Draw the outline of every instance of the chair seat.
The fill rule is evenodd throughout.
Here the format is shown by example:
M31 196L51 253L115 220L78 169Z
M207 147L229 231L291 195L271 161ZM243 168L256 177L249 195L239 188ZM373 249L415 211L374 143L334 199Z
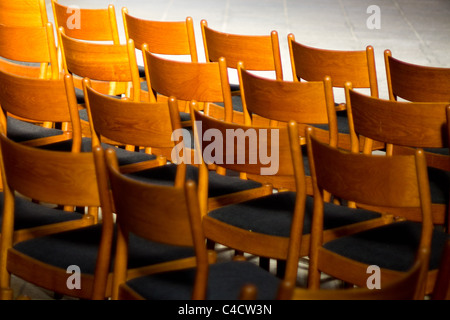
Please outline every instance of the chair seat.
M19 197L15 197L15 204L14 229L18 230L42 226L55 223L68 221L79 220L84 216L82 214L75 212L69 212L34 203L26 199ZM0 207L3 207L4 199L4 195L2 191L0 194ZM2 224L2 215L0 215L0 229Z
M408 221L402 221L386 225L352 235L333 240L324 244L324 248L342 256L370 265L374 265L391 270L398 271L406 271L412 266L417 250L420 239L421 227L420 223ZM438 268L441 258L445 242L449 235L435 228L432 237L432 245L429 269L434 270Z
M71 265L77 265L84 274L94 274L96 262L101 235L101 225L97 224L91 226L47 236L35 238L27 241L20 242L13 247L13 249L31 258L59 268L66 269ZM177 259L196 256L192 248L185 248L175 247L147 241L131 234L129 241L129 267L132 268L170 261Z
M210 211L207 216L239 228L268 235L284 237L289 237L290 233L292 217L294 210L296 193L292 192L280 192L252 200L227 206ZM370 220L381 217L381 214L363 209L354 209L329 203L325 203L324 214L324 229L330 229ZM306 200L303 234L310 234L311 230L313 206L313 197L307 197Z
M215 197L232 193L251 189L261 187L261 183L250 180L245 180L241 179L237 176L227 175L220 175L213 171L209 171L209 176L208 193L209 197ZM177 164L168 164L163 166L149 169L134 173L127 174L136 179L152 183L173 186L177 168ZM191 165L187 165L186 174L186 180L192 180L198 183L198 167Z
M63 134L63 131L58 129L47 128L37 125L23 121L17 119L12 117L7 117L7 136L12 140L16 142L22 142L39 138L56 136Z
M110 145L111 144L102 143L103 149L110 148L115 148L118 158L119 165L124 165L147 161L156 159L156 156L151 154L145 153L144 150L136 151L130 151ZM70 151L72 146L72 140L67 140L65 141L59 142L46 145L39 147L47 150L64 151ZM81 151L84 152L92 152L92 145L91 138L84 137L82 138Z
M252 283L258 286L258 294L257 299L262 300L272 300L276 298L276 294L280 280L273 275L257 266L253 263L244 261L230 261L210 265L209 270L207 294L206 300L238 300L241 288L245 284ZM187 300L191 299L192 290L195 274L195 268L136 278L131 280L126 283L129 287L145 298L151 300Z

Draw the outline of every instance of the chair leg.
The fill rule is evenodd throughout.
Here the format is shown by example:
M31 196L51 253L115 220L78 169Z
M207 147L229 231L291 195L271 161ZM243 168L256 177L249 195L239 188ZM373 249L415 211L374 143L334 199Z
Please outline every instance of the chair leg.
M0 300L12 300L13 298L13 292L11 288L2 288L0 291Z

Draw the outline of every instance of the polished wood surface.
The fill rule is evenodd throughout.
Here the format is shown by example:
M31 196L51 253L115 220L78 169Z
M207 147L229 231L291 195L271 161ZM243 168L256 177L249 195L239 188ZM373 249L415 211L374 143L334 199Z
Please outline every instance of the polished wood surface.
M314 197L318 204L315 208L311 244L311 250L308 286L313 289L318 289L320 282L320 271L359 286L365 286L367 278L367 265L339 255L323 247L323 207L320 203L323 197L324 189L340 198L360 204L367 204L373 207L419 208L422 231L418 252L424 252L422 280L424 279L428 266L433 226L431 211L431 198L428 181L425 156L423 150L417 150L416 155L404 156L375 156L338 150L320 142L315 139L311 128L308 135L308 152L311 164L315 191ZM389 281L399 276L402 272L381 269L381 276ZM426 282L423 280L420 296L423 298ZM414 215L411 220L418 221Z

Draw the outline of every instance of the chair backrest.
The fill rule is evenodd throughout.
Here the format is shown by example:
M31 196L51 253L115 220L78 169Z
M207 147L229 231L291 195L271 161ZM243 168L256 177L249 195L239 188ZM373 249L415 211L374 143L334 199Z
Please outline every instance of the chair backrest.
M237 65L239 61L243 61L248 70L261 71L274 71L276 79L283 80L283 74L278 34L276 31L272 31L270 35L245 35L225 33L217 31L209 27L206 20L202 20L201 23L203 42L205 51L206 61L217 62L223 56L226 60L228 68L237 69Z
M287 127L256 126L240 124L218 120L198 111L193 101L191 108L191 118L196 121L193 123L195 140L196 158L200 165L214 164L219 167L254 176L269 177L274 187L295 190L300 194L305 193L305 177L302 159L294 166L290 147Z
M116 44L120 43L116 14L114 5L110 4L107 8L99 8L95 9L87 8L81 8L75 5L67 6L60 3L56 0L52 0L52 7L56 28L63 27L66 35L76 39L91 41L108 41Z
M125 99L118 99L110 97L98 92L91 87L88 78L83 81L86 100L86 105L88 112L92 134L92 138L98 140L94 143L100 142L102 136L120 143L144 147L149 147L157 149L162 155L171 160L172 155L171 153L175 145L171 138L174 130L181 127L179 119L177 102L176 99L171 99L161 102L136 102Z
M14 61L14 64L9 63L3 59L0 59L0 68L19 74L25 75L36 74L41 78L48 78L57 79L59 76L59 67L55 40L53 26L49 21L46 25L42 26L27 27L19 26L9 26L0 24L0 39L3 39L0 43L0 57ZM35 71L30 73L30 66L24 66L23 63L27 63L36 64Z
M434 103L430 102L406 102L385 100L368 96L353 90L351 84L347 84L347 103L350 129L355 142L359 134L373 140L385 142L389 144L421 148L444 148L448 147L446 115L446 106L449 103L438 102Z
M48 21L47 11L46 7L45 0L20 1L16 1L0 0L0 24L11 26L33 27L38 26L45 26Z
M94 81L99 85L97 81L104 82L107 88L107 93L104 88L100 89L103 93L113 95L120 94L125 91L118 83L124 84L130 91L131 87L133 91L127 94L135 99L140 99L140 86L139 75L135 59L134 46L131 39L127 44L115 44L97 43L80 40L67 36L63 27L60 27L58 31L60 42L63 52L63 65L64 71L83 78L86 77Z
M198 62L198 58L192 17L188 17L183 21L163 21L142 19L129 14L128 9L124 6L122 13L126 39L133 39L137 49L142 50L142 45L147 43L147 49L154 54L189 56L191 62Z
M343 88L345 83L349 81L353 83L354 88L369 88L371 96L378 97L378 87L374 54L374 50L372 46L367 46L365 50L356 50L352 51L344 50L330 50L310 47L295 41L295 37L292 33L288 35L288 42L293 76L294 80L316 81L320 81L326 76L331 77L333 87Z
M196 191L195 182L189 181L182 187L170 187L140 182L125 176L119 172L116 156L113 149L106 149L107 166L116 215L119 235L117 242L117 247L126 245L125 239L129 232L133 233L148 240L166 244L188 247L194 247L197 260L197 270L192 299L204 299L206 295L206 290L208 270L208 260ZM118 254L122 253L125 262L127 258L126 248L124 252L118 249ZM125 271L116 266L113 273L122 273Z
M390 50L385 50L384 55L389 97L392 100L402 99L414 102L450 102L450 68L442 68L418 65L405 62L393 57Z
M228 82L228 78L225 59L221 58L219 62L190 62L170 60L158 56L145 49L144 52L148 89L168 97L173 96L179 100L190 101L194 100L198 102L212 103L219 102L224 104L225 113L224 117L231 120L232 116L232 109L231 94ZM206 105L205 112L208 112Z
M244 63L240 62L238 68L242 99L245 119L247 124L251 124L253 115L255 114L277 122L287 123L292 120L296 121L301 130L300 134L304 137L304 130L308 124L329 124L329 135L328 139L333 145L337 145L338 133L337 123L330 77L325 77L322 81L298 82L271 79L256 75L245 68Z
M359 288L343 289L308 289L297 287L292 282L286 281L282 281L280 285L277 297L278 300L415 300L420 281L422 266L422 260L417 260L411 269L403 275L396 279L386 284L382 283L380 289Z
M85 207L99 207L100 203L97 182L96 171L93 153L84 152L78 153L59 151L51 151L22 145L12 141L3 134L0 134L1 149L5 175L7 184L12 192L16 191L22 195L45 203Z
M11 115L30 122L49 122L53 124L60 123L67 123L71 124L72 136L73 142L72 147L72 151L79 151L81 146L81 128L72 76L68 73L62 79L42 79L19 76L0 70L0 102L1 108L5 116ZM6 129L6 118L2 117L2 123Z

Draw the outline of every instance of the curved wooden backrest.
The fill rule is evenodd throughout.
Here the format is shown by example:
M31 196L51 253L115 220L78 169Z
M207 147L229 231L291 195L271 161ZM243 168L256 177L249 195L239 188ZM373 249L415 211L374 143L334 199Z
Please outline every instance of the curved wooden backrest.
M11 26L33 27L38 26L44 26L48 23L48 19L46 7L45 0L16 1L2 0L0 2L0 24Z
M424 148L443 148L448 147L448 143L446 117L446 106L449 103L415 102L405 102L386 100L371 97L355 91L351 89L351 84L348 84L347 90L347 105L351 130L354 136L359 135L372 139L396 145Z
M172 96L180 100L189 101L194 100L198 102L220 102L224 104L225 110L225 117L232 115L232 109L231 94L228 82L228 77L225 59L222 59L218 62L208 62L204 63L198 62L188 62L171 60L163 58L151 53L148 49L144 48L144 60L147 71L147 84L153 91L168 97Z
M3 134L0 134L0 140L6 180L11 190L14 190L27 197L47 203L60 204L71 206L81 206L100 207L100 202L97 181L96 171L93 154L85 152L80 153L52 151L31 147L21 145L10 140Z
M0 43L0 56L4 58L19 62L36 63L44 64L45 68L41 69L39 77L44 78L50 78L57 79L59 76L59 68L53 26L49 21L45 26L26 27L18 26L8 26L0 24L0 37L2 40ZM50 73L46 73L49 67Z
M64 29L60 26L58 35L59 34L60 43L63 51L63 67L66 72L82 77L86 77L94 81L104 81L109 85L106 90L108 90L107 94L123 93L126 90L114 87L114 82L118 83L122 82L133 88L132 98L140 99L140 85L139 74L135 59L136 59L133 40L129 40L127 44L122 45L88 42L72 38L66 35Z
M198 58L192 17L187 17L185 21L162 21L141 19L129 14L128 9L124 7L122 13L124 24L126 39L133 39L137 49L141 50L143 44L146 44L149 51L156 54L173 55L189 55L192 62L198 62Z
M384 54L389 96L390 100L396 100L399 98L414 102L450 102L450 68L439 68L408 63L392 57L391 50L385 50Z
M283 76L281 58L278 35L277 31L272 31L270 35L242 35L219 32L209 27L206 20L202 20L201 24L204 48L205 48L206 61L218 62L221 57L225 57L229 68L237 69L237 65L239 61L243 61L248 70L269 71L275 71L276 79L282 80Z
M318 141L313 134L314 129L310 127L307 131L308 145L308 152L313 179L316 190L325 190L340 198L371 206L394 208L421 208L419 218L414 212L408 216L408 211L405 212L405 217L423 222L424 230L431 232L432 225L431 212L431 200L425 156L423 149L418 149L414 155L405 155L389 156L354 153L337 149Z
M326 76L330 76L334 87L344 87L345 83L349 81L352 82L355 88L370 88L371 96L378 97L378 88L374 56L374 51L372 46L367 46L366 50L354 51L329 50L309 47L297 42L293 34L288 34L288 40L293 76L294 80L316 81L320 81Z
M251 126L222 121L200 113L193 105L191 113L195 120L194 129L198 150L201 154L203 162L208 164L213 163L224 168L250 174L261 175L294 176L294 171L289 142L288 132L286 127L275 127Z
M245 117L247 125L251 122L250 118L255 114L273 120L286 123L292 120L296 121L301 131L300 134L305 137L304 131L307 124L329 124L329 139L333 145L336 145L338 138L338 132L332 87L330 78L326 77L321 81L302 82L278 80L271 79L259 76L245 69L244 65L241 61L238 66L240 85Z
M421 275L422 263L419 259L408 272L396 279L385 284L381 283L381 289L358 288L346 289L307 289L296 287L292 282L282 281L280 285L277 297L278 300L415 300Z
M168 101L151 103L149 102L136 102L126 99L118 99L109 97L96 91L89 86L84 80L85 87L86 104L91 125L91 129L98 137L103 136L112 140L125 144L162 149L166 149L163 155L170 159L172 150L175 145L171 138L173 129L171 113L176 117L178 114L177 99L169 99Z
M71 114L71 107L70 103L74 101L75 95L70 101L67 95L74 92L69 92L70 88L71 75L66 75L64 79L56 79L58 80L33 78L20 76L0 70L0 95L1 107L4 111L16 116L37 121L64 122L71 122L71 117L77 117L78 113L75 106L75 113Z
M76 39L92 41L111 41L115 44L119 44L120 42L116 16L114 5L110 4L107 8L95 9L81 8L75 5L68 6L61 4L56 0L52 0L52 7L56 28L63 27L65 31L66 35Z

